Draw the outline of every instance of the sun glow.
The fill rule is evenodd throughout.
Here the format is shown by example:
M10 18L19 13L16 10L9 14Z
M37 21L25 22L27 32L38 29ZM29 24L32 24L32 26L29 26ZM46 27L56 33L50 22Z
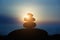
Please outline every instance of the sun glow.
M23 20L26 16L29 20L29 16L27 16L27 13L31 13L35 16L33 17L37 19L37 16L35 15L37 15L33 8L25 8L27 9L23 9L21 17L22 20L25 21Z
M20 19L22 23L23 21L24 23L24 19L26 16L29 20L29 16L28 18L27 13L31 13L35 16L33 16L36 20L37 23L38 20L36 19L39 19L38 16L38 12L39 12L37 7L32 5L33 6L27 6L29 5L25 6L27 5L21 7L19 12L18 13L18 19L20 17L19 21Z
M29 17L30 16L26 15L23 17L29 19Z

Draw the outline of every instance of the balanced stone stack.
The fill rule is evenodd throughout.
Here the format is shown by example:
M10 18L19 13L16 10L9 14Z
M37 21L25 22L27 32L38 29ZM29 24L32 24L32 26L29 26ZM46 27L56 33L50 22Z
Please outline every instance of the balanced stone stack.
M31 29L35 28L36 24L35 22L35 18L34 18L32 13L29 13L27 14L28 18L24 18L24 22L25 21L23 25L25 27L23 28Z

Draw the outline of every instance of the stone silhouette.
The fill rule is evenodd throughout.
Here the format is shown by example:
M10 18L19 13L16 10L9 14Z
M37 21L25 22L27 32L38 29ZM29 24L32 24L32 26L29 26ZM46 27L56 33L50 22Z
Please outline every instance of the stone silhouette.
M35 18L33 18L33 14L29 13L27 15L29 18L30 19L24 18L24 21L30 22L34 22L35 20Z
M36 27L36 23L34 22L35 20L35 18L33 18L33 14L30 13L26 14L30 17L28 18L30 19L24 18L24 22L25 21L23 25L24 29L19 29L9 33L8 36L9 40L47 40L48 33L44 30L34 28Z
M30 29L35 28L36 24L34 21L35 21L35 18L33 18L33 14L29 13L26 15L30 18L23 18L25 19L23 20L27 22L23 22L25 23L23 25L24 28Z

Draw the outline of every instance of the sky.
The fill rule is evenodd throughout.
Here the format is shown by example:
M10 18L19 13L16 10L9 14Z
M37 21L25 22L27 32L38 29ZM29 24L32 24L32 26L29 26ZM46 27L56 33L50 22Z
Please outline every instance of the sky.
M17 17L19 20L20 18L20 22L21 20L25 14L29 13L27 12L32 12L34 16L37 20L37 22L46 21L60 21L60 2L59 4L60 1L58 0L1 0L1 2L2 10L5 10L3 11L1 11L5 14L11 15ZM10 14L8 14L8 13L9 13Z
M22 28L23 23L22 25L23 21L23 19L25 15L29 12L31 12L34 16L36 19L37 24L39 22L39 23L42 22L48 22L46 21L50 22L54 22L52 21L57 22L57 21L60 22L60 0L0 0L0 34L6 35L7 34L12 31L17 29ZM38 24L37 26L39 27L37 28L41 28L45 30L49 32L49 34L53 34L60 33L59 31L60 31L59 27L60 29L60 24L45 24L47 25L43 24L43 25ZM18 21L17 22L17 20L18 20ZM18 25L18 23L19 23L19 24ZM41 27L41 26L42 26L43 27Z

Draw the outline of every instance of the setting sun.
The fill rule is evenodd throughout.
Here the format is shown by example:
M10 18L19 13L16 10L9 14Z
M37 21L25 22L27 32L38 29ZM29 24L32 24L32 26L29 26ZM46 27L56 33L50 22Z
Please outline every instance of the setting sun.
M38 6L32 5L27 6L29 5L22 5L20 9L18 6L18 10L19 9L17 13L19 21L20 20L23 24L24 20L25 16L26 17L29 19L30 18L26 15L29 13L31 13L35 16L33 16L36 20L36 22L39 22L41 19L41 17L39 17L39 13L38 9L39 11ZM40 7L40 12L41 10L40 15L42 11L41 12L42 9ZM40 18L40 19L39 20L39 18Z

